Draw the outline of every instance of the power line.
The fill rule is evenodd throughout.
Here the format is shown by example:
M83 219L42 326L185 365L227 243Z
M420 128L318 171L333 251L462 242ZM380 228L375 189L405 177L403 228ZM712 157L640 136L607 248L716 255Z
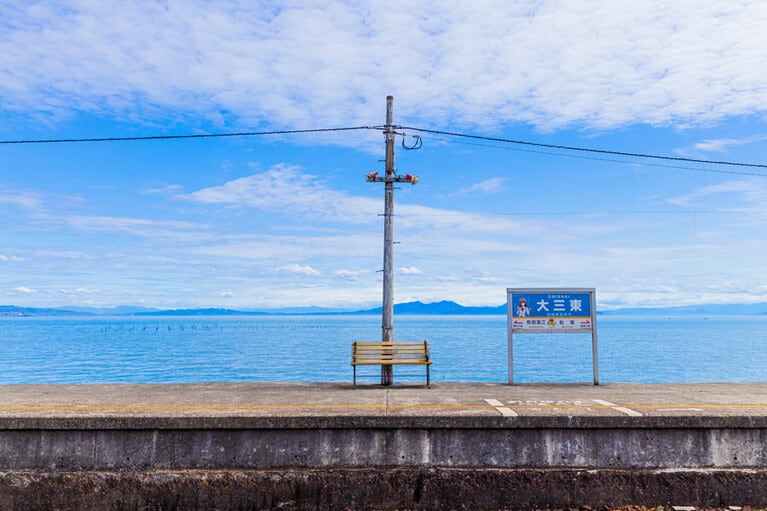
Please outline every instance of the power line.
M501 213L497 212L476 212L422 213L413 214L407 213L398 213L397 217L402 219L455 218L470 215L475 215L485 217L550 217L573 216L641 215L662 215L666 216L673 215L679 216L692 215L742 215L746 213L758 215L767 215L767 209L729 210L713 209L680 210L646 209L626 209L622 210L573 210L551 211L532 211Z
M132 141L155 140L188 139L213 138L224 137L237 137L271 135L296 134L307 133L333 132L359 130L369 130L377 128L367 126L358 126L356 127L326 128L295 130L252 132L223 133L182 135L165 135L125 137L83 138L61 139L38 139L20 140L0 141L0 144L30 144L53 143L73 143L96 142L111 142Z
M498 145L484 144L472 142L453 140L445 138L433 137L421 137L422 138L450 143L454 143L522 152L570 158L617 163L627 165L637 165L653 167L686 170L701 172L705 172L729 174L758 177L767 177L767 175L760 173L731 170L727 170L719 168L706 168L664 164L631 160L625 160L572 154L568 154L557 152L528 149Z
M540 143L511 139L492 137L436 130L405 126L399 126L398 129L409 130L458 137L507 143L564 150L585 152L644 158L709 164L758 168L767 168L767 164L758 164L741 162L709 160L648 154L587 148L574 146Z
M675 161L725 166L733 166L751 168L767 168L767 164L763 164L718 160L710 160L621 151L617 151L565 145L541 143L521 140L493 137L407 126L394 126L394 128L448 136L537 147L602 154L670 161ZM294 130L258 131L227 133L197 134L189 135L163 135L128 137L71 138L65 139L33 139L0 141L0 145L59 143L117 142L130 141L189 139L279 135L350 131L361 130L383 130L385 126L356 126L354 127L322 128ZM682 167L669 167L713 172L717 170L707 169L697 169ZM542 153L568 157L575 157L559 153ZM761 174L738 173L744 175L765 176ZM718 171L735 174L736 172ZM622 161L604 160L624 163Z

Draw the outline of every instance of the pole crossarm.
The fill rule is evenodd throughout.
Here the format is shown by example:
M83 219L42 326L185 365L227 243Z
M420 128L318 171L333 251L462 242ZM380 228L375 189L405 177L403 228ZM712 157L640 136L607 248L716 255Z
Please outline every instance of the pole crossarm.
M399 175L394 175L378 176L378 172L368 172L365 177L367 182L373 182L396 183L407 182L413 185L417 184L419 179L418 176L407 174L405 176Z

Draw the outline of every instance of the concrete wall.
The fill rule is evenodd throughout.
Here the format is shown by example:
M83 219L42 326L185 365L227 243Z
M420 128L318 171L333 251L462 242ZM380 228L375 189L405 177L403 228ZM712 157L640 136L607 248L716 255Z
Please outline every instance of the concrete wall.
M579 417L493 417L159 418L104 418L75 419L0 419L0 509L100 509L106 507L125 509L228 509L215 489L227 486L233 508L337 509L343 498L328 496L329 488L359 509L484 509L628 504L767 505L767 419L742 417ZM684 501L669 502L671 496Z
M565 468L754 468L767 466L767 433L763 430L723 429L703 430L644 429L564 430L413 429L257 430L158 430L54 431L28 430L4 431L0 436L0 469L91 470L331 468L361 468L379 466L427 467Z
M311 427L312 418L255 420L197 419L166 421L141 420L33 421L6 422L0 432L0 470L80 470L354 468L381 466L423 467L568 468L767 468L767 425L742 418L662 420L583 418L568 423L561 420L526 420L473 417L465 420L429 418L387 420L370 418L360 424L358 419L339 417Z

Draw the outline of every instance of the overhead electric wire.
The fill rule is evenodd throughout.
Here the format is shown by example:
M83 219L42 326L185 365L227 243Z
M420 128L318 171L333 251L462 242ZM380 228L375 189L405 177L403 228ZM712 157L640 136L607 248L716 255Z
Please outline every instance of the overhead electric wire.
M717 165L736 166L756 168L767 168L767 164L761 164L716 160L709 160L681 157L677 157L639 153L608 150L553 144L540 143L511 139L492 137L436 130L406 126L398 126L399 129L417 131L427 133L482 140L548 148L575 151L643 158L700 163Z
M532 217L565 216L595 216L618 215L675 215L679 216L690 215L741 215L745 212L752 214L767 215L767 209L731 210L712 209L690 210L676 210L627 209L623 210L592 210L544 211L531 211L504 213L492 212L462 212L440 213L420 213L416 214L398 213L398 218L418 219L423 218L439 218L462 217L469 214L486 217Z
M294 134L364 130L377 129L370 126L358 126L356 127L325 128L294 130L250 132L201 134L183 135L164 135L124 137L84 138L58 139L38 139L20 140L0 141L0 144L30 144L55 143L109 142L128 141L159 140L185 139L252 136Z
M762 168L767 169L767 164L763 164L717 160L710 160L652 154L589 148L584 147L542 143L522 140L493 137L407 126L394 126L395 129L406 130L470 139L563 150L639 158L696 163L724 166L733 166L751 168ZM74 143L139 141L236 137L275 135L302 134L362 130L385 130L386 126L377 125L375 126L364 126L291 130L258 131L227 133L220 133L181 135L158 135L127 137L110 137L51 139L0 140L0 145L27 144ZM742 173L731 171L718 171L728 173L764 177L763 174ZM569 157L575 156L558 153L543 153ZM686 169L715 172L715 169ZM628 163L619 159L618 163ZM672 168L687 168L685 167L668 167ZM640 161L631 163L642 164Z
M559 152L555 152L496 145L484 144L473 142L459 141L445 138L433 137L420 137L429 140L435 140L450 143L454 143L522 152L570 158L617 163L628 165L637 165L664 168L687 170L699 172L705 172L729 174L758 177L767 177L767 174L732 170L727 170L719 168L708 168L694 167L630 160L626 160L571 154L566 154Z

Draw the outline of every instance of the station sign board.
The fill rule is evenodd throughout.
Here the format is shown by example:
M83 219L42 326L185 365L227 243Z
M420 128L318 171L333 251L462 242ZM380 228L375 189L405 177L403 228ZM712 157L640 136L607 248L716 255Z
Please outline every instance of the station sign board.
M512 328L513 332L556 332L560 333L571 332L590 332L593 326L592 307L592 293L581 290L557 290L542 292L538 290L520 290L508 289L508 298Z
M513 334L570 333L591 333L592 345L594 384L598 385L598 354L596 320L595 288L507 288L507 322L509 363L509 383L513 383Z

